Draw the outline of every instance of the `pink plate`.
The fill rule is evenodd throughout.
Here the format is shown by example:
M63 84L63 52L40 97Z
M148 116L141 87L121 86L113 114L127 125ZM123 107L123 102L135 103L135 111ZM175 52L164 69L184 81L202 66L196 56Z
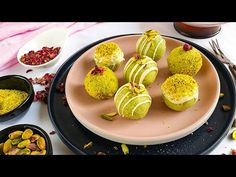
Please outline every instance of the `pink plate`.
M199 101L192 107L182 112L177 112L170 109L162 102L160 90L160 86L170 74L168 70L166 58L172 49L184 44L182 42L171 38L165 37L167 48L166 54L158 63L159 72L156 81L147 88L152 98L152 104L146 117L140 120L130 120L117 116L114 121L108 121L100 118L100 115L105 113L116 112L116 109L114 105L113 98L106 100L97 100L89 96L85 91L83 81L89 70L94 66L93 53L96 46L87 51L76 60L69 72L66 81L66 95L69 106L72 112L79 122L91 131L100 136L110 140L122 143L137 145L145 145L158 144L173 141L183 137L193 132L206 122L214 110L218 100L220 89L219 79L216 71L214 67L208 59L202 53L203 59L203 65L200 71L195 78L199 84ZM126 62L135 52L135 45L140 35L132 35L130 36L120 37L109 40L117 43L125 53ZM125 82L122 76L123 74L123 70L125 63L115 73L119 80L119 86L123 85Z

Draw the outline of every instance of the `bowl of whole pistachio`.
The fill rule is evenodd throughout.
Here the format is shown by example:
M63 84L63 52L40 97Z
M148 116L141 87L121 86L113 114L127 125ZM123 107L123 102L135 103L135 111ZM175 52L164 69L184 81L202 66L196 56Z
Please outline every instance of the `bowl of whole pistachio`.
M47 133L41 128L35 125L27 124L18 124L20 125L15 125L7 128L0 131L0 155L52 155L53 151L51 141Z

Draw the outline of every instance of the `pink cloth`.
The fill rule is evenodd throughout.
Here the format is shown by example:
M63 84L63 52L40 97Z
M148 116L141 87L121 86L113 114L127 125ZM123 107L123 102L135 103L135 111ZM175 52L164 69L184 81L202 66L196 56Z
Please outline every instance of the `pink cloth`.
M85 23L78 22L54 23L11 23L1 22L0 25L0 56L1 54L0 63L0 71L1 71L8 68L17 63L17 61L16 56L19 49L27 42L35 36L40 33L51 28L56 27L65 27L69 29L69 36L70 36L78 32L88 28L96 24L96 23L93 22Z

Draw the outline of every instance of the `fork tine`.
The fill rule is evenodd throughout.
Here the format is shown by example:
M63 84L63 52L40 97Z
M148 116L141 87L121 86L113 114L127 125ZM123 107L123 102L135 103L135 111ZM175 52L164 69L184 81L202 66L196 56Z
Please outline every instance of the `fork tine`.
M215 43L220 54L222 58L225 58L225 55L224 54L220 48L219 44L217 38Z
M214 52L218 57L217 57L222 63L226 64L230 64L231 62L224 54L220 48L219 44L217 39L214 41L212 38L210 43L210 40L209 43L211 47Z
M224 58L224 55L220 49L218 41L216 41L212 40L212 43L214 47L217 52L218 56L219 54L221 58Z
M225 61L225 59L223 59L221 55L218 51L217 45L215 41L213 40L212 39L210 43L210 40L209 43L212 49L216 56L219 56L217 57L222 63L226 63L225 64L229 62Z
M212 40L211 39L212 43L209 41L209 43L213 51L217 56L218 54L218 53L215 46L214 45L214 41Z

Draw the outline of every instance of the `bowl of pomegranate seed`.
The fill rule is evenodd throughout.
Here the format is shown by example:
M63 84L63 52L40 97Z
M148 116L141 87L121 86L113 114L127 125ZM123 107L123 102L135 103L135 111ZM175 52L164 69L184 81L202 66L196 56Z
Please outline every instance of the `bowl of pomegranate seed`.
M59 59L62 53L66 40L68 36L68 30L65 28L53 28L43 32L36 36L19 49L17 56L17 59L19 63L25 67L31 68L44 67L49 67L55 64Z

